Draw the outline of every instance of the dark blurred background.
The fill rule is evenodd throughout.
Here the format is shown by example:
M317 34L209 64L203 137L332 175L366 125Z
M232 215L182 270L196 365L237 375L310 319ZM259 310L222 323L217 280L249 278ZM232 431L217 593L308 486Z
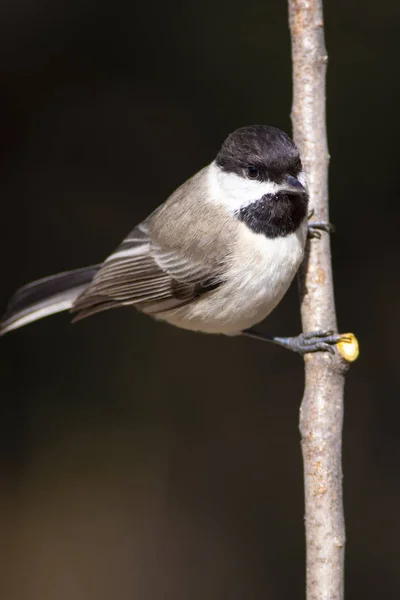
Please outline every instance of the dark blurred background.
M283 350L253 341L187 333L126 309L104 313L71 327L66 314L43 320L0 340L1 403L1 470L0 525L4 571L1 596L10 600L124 600L282 599L304 597L303 485L297 414L303 390L303 361ZM278 0L163 2L67 0L16 0L0 5L0 66L1 309L15 288L36 278L103 260L131 228L167 197L172 190L213 158L227 133L244 124L268 123L290 131L291 69L286 3ZM327 45L330 57L328 76L328 123L331 160L331 219L337 226L332 249L340 330L357 332L362 354L348 375L344 436L345 501L347 528L346 586L349 598L400 598L400 465L398 340L400 332L399 228L399 47L400 5L398 1L326 0L325 7ZM264 328L285 336L301 331L295 285Z

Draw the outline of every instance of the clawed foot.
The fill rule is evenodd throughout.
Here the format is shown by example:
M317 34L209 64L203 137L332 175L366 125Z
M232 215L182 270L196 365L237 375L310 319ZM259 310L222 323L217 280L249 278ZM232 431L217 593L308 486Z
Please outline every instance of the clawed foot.
M322 221L315 221L308 224L308 239L321 239L321 232L325 232L330 234L335 231L334 225L328 222ZM308 220L312 218L314 214L314 210L311 210L308 216Z
M313 222L308 225L308 236L307 234L308 239L321 239L321 232L323 231L330 234L334 232L335 230L334 226L330 222Z
M291 338L276 338L276 341L285 347L302 355L309 353L321 352L328 352L331 354L335 354L334 346L341 341L350 341L349 337L337 334L330 330L318 330L320 331L307 332Z
M297 353L303 356L308 353L323 352L335 353L334 346L341 341L350 341L348 336L337 334L330 330L320 330L312 332L306 332L294 337L280 338L282 337L265 336L251 329L243 331L243 334L260 340L272 342Z

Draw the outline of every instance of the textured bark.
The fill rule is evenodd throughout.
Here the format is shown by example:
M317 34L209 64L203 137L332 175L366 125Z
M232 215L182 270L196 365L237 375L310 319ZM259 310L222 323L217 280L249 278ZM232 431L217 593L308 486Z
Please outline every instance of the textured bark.
M307 600L335 600L344 598L344 556L345 534L342 494L342 474L341 461L344 375L348 365L336 347L334 355L321 352L305 356L305 391L300 412L300 427L304 467L307 574ZM328 154L325 111L325 83L327 59L324 38L322 0L289 0L289 16L292 45L294 95L292 113L294 139L299 148L307 174L310 193L310 202L316 221L328 221ZM299 277L303 331L326 329L337 330L334 300L329 234L323 233L321 239L311 241Z

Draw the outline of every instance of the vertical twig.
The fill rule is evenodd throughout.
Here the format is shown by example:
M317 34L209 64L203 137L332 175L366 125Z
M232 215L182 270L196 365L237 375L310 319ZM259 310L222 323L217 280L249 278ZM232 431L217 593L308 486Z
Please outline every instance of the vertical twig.
M305 356L305 390L300 413L300 425L304 466L307 573L307 600L338 600L344 597L344 556L345 534L342 495L341 443L342 433L344 376L349 360L356 358L356 352L345 354L342 346L342 355L339 348L333 356L325 352ZM311 206L317 221L328 221L328 154L325 111L325 83L327 59L324 38L322 0L289 0L289 17L292 45L294 95L292 113L294 139L299 148L307 174ZM334 301L329 234L322 234L322 239L311 241L299 277L303 331L324 329L337 331L337 325Z

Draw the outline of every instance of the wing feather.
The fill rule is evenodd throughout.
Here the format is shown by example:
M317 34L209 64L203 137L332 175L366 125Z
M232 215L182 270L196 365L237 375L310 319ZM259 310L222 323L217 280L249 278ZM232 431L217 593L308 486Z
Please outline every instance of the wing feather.
M78 297L72 308L72 312L76 313L75 321L100 311L123 305L134 305L146 312L154 312L176 308L185 304L216 287L220 282L215 273L215 267L198 261L194 263L178 251L166 251L150 241L148 220L136 227L124 240L111 256L105 261L87 289Z

